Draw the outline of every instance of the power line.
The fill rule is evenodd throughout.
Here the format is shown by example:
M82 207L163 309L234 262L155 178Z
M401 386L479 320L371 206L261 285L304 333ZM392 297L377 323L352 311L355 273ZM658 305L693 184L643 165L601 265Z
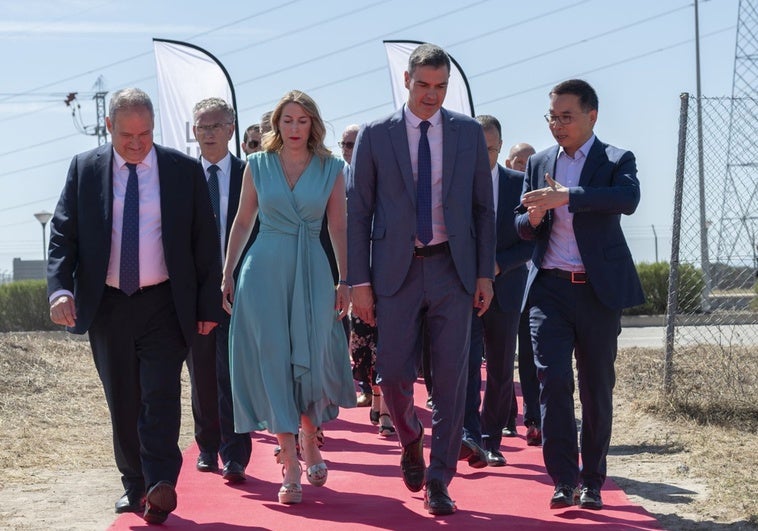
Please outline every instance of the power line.
M123 58L89 70L36 87L25 92L0 98L0 103L25 94L31 93L62 83L74 80L89 74L119 65L152 54L152 49L129 57ZM220 30L272 12L293 4L304 1L302 0L292 0L289 2L283 3L267 10L255 13L246 17L234 19L232 22L226 23L195 35L188 37L190 39L209 34Z
M660 48L641 54L629 57L625 59L607 64L593 69L584 71L573 75L579 77L624 64L687 44L691 43L695 40L691 38L666 47ZM504 100L536 90L554 86L559 81L553 81L548 83L539 85L490 100L478 103L478 105L485 105ZM701 38L707 38L726 31L735 29L735 26L730 26L709 33L701 36Z

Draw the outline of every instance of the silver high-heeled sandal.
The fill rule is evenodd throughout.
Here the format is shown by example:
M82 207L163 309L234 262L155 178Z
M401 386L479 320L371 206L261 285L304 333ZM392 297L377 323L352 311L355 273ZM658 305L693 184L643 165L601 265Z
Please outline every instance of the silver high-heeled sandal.
M300 482L300 475L302 472L302 468L299 461L294 461L297 463L298 475L298 482L283 483L278 492L278 499L281 504L297 504L302 502L302 488ZM282 476L285 477L287 466L285 462L285 453L281 450L276 457L276 462L282 465Z
M305 448L306 445L311 445L312 450L319 452L317 444L317 431L307 434L301 429L299 434L301 447L301 454L306 463L306 476L309 483L316 487L321 487L326 483L328 474L328 469L323 459L319 462L309 466L306 456L307 452Z

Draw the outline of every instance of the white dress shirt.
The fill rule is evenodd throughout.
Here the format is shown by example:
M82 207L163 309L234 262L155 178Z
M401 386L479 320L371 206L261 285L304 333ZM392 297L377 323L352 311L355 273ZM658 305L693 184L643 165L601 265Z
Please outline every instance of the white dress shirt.
M429 143L431 156L431 187L432 227L433 235L432 239L427 245L439 244L448 240L444 218L444 213L442 203L442 172L443 150L443 132L441 111L439 110L427 120L432 124L427 131L427 135ZM404 108L404 115L414 182L417 182L418 174L418 149L421 133L419 125L423 120L412 113L406 104ZM424 245L417 239L415 245L419 247Z
M493 188L493 193L494 211L497 217L498 206L499 192L499 165L496 163L491 171L492 182Z
M139 200L139 269L140 287L152 286L169 279L163 251L161 219L161 200L159 176L156 153L154 146L144 160L137 165ZM119 279L123 220L124 200L129 171L123 158L114 149L113 156L113 196L111 242L110 256L106 280L107 285L119 288Z
M584 272L585 270L577 244L573 228L573 220L574 214L570 212L567 204L554 209L552 227L548 246L542 262L542 269L559 269L576 272ZM579 181L588 153L596 138L594 134L575 152L574 157L570 157L561 146L559 150L556 166L554 180L564 186L569 188L578 186Z

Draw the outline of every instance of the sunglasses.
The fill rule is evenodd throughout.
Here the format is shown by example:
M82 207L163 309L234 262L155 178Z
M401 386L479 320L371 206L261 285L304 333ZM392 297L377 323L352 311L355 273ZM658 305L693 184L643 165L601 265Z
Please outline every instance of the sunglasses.
M339 141L338 144L340 148L354 149L355 142L345 142Z
M253 149L257 148L260 144L260 141L258 140L251 140L246 143L246 144L249 148Z

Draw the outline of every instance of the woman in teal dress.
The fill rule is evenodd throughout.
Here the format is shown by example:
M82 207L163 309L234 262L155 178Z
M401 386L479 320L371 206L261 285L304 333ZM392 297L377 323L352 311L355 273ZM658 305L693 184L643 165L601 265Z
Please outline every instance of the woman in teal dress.
M224 308L231 313L230 338L230 370L236 432L242 433L265 429L276 435L281 450L276 458L283 466L283 484L278 495L281 503L299 503L303 497L300 482L301 468L296 451L296 434L300 428L300 443L308 481L315 486L324 485L328 474L316 442L316 430L324 422L337 417L339 407L353 407L356 402L344 329L339 321L347 313L349 301L348 287L344 279L334 286L330 267L319 238L323 217L327 214L329 231L342 279L346 278L346 206L342 162L324 146L325 128L315 102L302 91L290 91L275 107L271 119L273 130L263 137L263 151L250 156L245 170L239 208L231 230L222 286ZM244 258L235 290L233 273L257 216L260 221L260 232Z

